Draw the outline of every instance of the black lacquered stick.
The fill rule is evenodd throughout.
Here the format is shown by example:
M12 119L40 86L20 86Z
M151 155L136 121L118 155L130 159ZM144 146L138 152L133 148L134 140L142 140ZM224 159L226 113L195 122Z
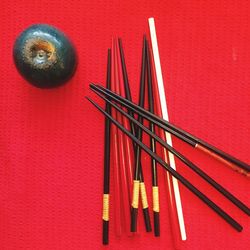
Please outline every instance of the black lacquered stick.
M109 243L109 204L110 182L110 138L111 124L110 120L106 116L105 119L105 128L104 149L104 182L103 191L104 189L103 196L103 217L102 215L103 223L103 244L106 245ZM107 77L106 81L107 87L109 90L111 87L111 51L109 48L108 52L107 69ZM106 106L106 112L111 115L111 106L107 101Z
M193 193L199 198L220 216L237 231L240 232L242 231L243 227L229 215L217 205L212 201L204 194L201 192L185 178L163 161L159 156L154 153L144 144L134 136L110 115L103 109L89 98L87 97L86 97L97 109L107 117L121 130L128 136L147 153L157 161L164 169L168 171Z
M128 76L126 66L124 53L122 45L122 42L120 38L118 40L120 53L121 59L122 71L123 75L124 85L126 99L132 102L132 98L129 83ZM130 122L131 131L134 136L136 135L136 130L134 124L135 123ZM130 116L134 117L134 114L131 109L128 109L128 114L129 112Z
M146 189L143 176L143 173L141 161L141 148L137 146L136 149L136 162L135 167L139 169L140 177L140 193L142 204L144 219L147 233L152 231L152 229L149 215L149 211L147 198ZM146 39L146 36L144 34L144 52L142 66L140 83L139 104L142 108L145 104L145 96L146 72L146 68L147 52L148 43ZM141 142L142 140L142 131L138 126L137 131L137 137ZM139 116L138 117L138 121L143 124L143 117Z
M158 126L179 138L180 139L196 148L202 146L208 149L224 159L229 162L236 165L243 170L245 175L249 176L250 169L249 165L230 155L213 146L198 138L170 123L163 119L155 115L134 103L129 101L122 97L110 91L99 85L91 84L90 83L90 87L95 89L121 104L127 108L130 109L139 114L148 120L154 122Z
M141 193L144 195L141 195L142 203L144 204L143 209L144 220L147 233L148 232L152 231L150 220L149 210L147 206L147 196L144 182L143 173L141 165L141 160L137 163L139 164L140 173L140 187ZM121 61L122 71L124 83L125 95L128 100L132 101L131 93L129 83L128 76L126 68L125 59L121 39L118 39L119 48ZM136 128L134 124L130 120L130 124L131 132L135 137L136 135ZM134 151L135 157L137 154L137 146L134 142ZM133 111L129 110L128 109L129 114L133 117L134 117ZM135 228L136 226L135 224L131 224L131 228ZM133 215L134 211L132 208L132 213ZM133 223L134 219L132 219ZM142 56L145 57L145 55ZM141 81L143 80L142 78Z
M95 90L111 99L127 108L127 109L139 114L140 115L147 119L148 121L153 123L164 130L172 134L178 138L182 140L192 146L195 147L196 143L192 140L190 140L184 136L180 134L174 130L164 125L160 122L159 122L155 119L141 111L141 109L146 112L146 111L150 114L155 116L158 117L150 112L140 107L132 102L125 102L127 101L126 99L121 97L122 96L118 96L113 92L109 91L100 85L90 84L90 88L93 90Z
M134 123L143 130L152 138L153 138L182 161L184 163L189 167L196 173L210 184L218 191L234 204L240 209L247 214L250 215L250 209L242 202L232 194L213 179L197 166L194 164L183 155L172 147L159 137L153 133L147 128L142 124L140 124L137 120L132 117L109 100L94 90L93 89L94 92L113 107L123 114L126 117L132 122Z
M153 204L154 224L154 232L155 236L160 236L160 221L159 217L160 211L159 201L158 180L157 167L156 160L152 157L151 156L152 177L152 188ZM148 93L148 99L149 111L154 114L154 102L152 85L151 62L149 48L147 45L147 73ZM156 143L154 138L150 136L150 148L153 153L156 153ZM149 123L150 131L155 134L155 128L154 124L151 122Z
M141 71L140 83L139 100L139 105L140 107L144 107L145 95L145 79L146 61L146 39L144 36L143 43L143 47ZM141 147L137 146L136 157L135 155L136 161L135 170L134 177L135 175L135 180L139 180L139 176L141 168L140 163L141 153L140 148ZM140 140L142 140L142 131L141 129L137 129L137 138ZM143 120L142 116L138 116L138 120L141 124L143 121Z

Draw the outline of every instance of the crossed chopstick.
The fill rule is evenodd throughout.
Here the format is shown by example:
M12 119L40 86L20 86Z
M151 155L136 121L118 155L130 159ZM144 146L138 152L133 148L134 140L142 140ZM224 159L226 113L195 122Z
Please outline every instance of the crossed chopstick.
M137 185L133 190L133 195L136 190L136 200L132 199L131 218L131 231L135 233L136 229L139 189L143 190L143 179L140 158L140 150L142 149L151 156L152 161L153 189L154 196L154 190L158 189L156 161L173 176L181 182L190 190L234 228L238 231L242 231L243 227L229 215L195 187L185 178L174 169L172 168L156 154L155 145L156 140L160 144L167 150L177 157L184 163L240 209L248 215L250 215L250 209L242 202L197 166L167 143L164 139L156 135L155 128L157 127L179 138L193 147L202 151L212 156L228 165L232 168L248 177L250 176L250 166L243 162L185 131L179 128L154 114L151 67L149 58L150 50L144 37L142 64L141 74L140 95L139 106L131 101L131 95L129 87L121 42L115 44L117 53L119 47L121 57L117 59L121 61L121 68L124 80L124 86L126 98L122 97L124 93L120 93L119 85L113 86L113 91L110 82L119 82L119 78L111 80L111 54L109 49L108 54L107 89L97 84L90 84L90 89L106 102L106 111L97 104L87 97L87 98L99 111L105 115L105 150L104 183L103 208L103 243L108 244L109 198L109 184L110 160L109 156L110 152L110 124L112 123L120 130L120 140L125 140L121 138L121 132L131 138L134 144L135 162L134 186ZM145 71L147 71L149 111L144 108L145 90ZM155 209L154 213L155 236L159 236L159 210ZM142 204L147 231L151 231L150 220L149 221L148 207ZM142 131L150 136L150 148L145 145L142 141ZM143 125L143 119L149 120L149 129ZM128 124L123 121L129 121L131 125L129 131ZM138 114L138 119L134 119L134 113ZM142 192L142 203L144 198ZM117 89L115 94L114 89Z
M150 121L164 129L167 128L164 120L154 115L146 110L118 95L101 86L93 84L90 84L90 88L109 104L148 134L157 141L168 150L169 150L200 176L204 179L209 183L227 198L240 209L247 214L250 215L250 210L247 206L219 184L214 180L175 149L171 147L164 141L139 122L101 94L108 96L109 98L143 116ZM129 137L142 149L147 153L161 165L164 169L168 171L192 192L197 196L218 214L227 222L234 228L238 231L242 231L243 227L236 221L194 186L185 178L166 163L157 155L152 151L129 131L127 130L119 123L109 114L97 104L93 101L90 98L86 97L93 105L113 123L124 133ZM235 162L235 158L230 156L223 152L223 153L227 155L227 159ZM175 126L171 124L172 127L175 127L175 135L177 135L179 130ZM172 132L172 130L168 130L168 132ZM184 134L189 135L188 132ZM171 125L169 123L166 125ZM183 135L180 137L181 139ZM250 170L250 168L246 169Z

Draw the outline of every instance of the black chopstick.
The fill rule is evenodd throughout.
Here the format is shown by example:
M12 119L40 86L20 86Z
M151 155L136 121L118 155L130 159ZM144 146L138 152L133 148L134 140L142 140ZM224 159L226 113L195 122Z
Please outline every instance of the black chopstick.
M232 163L238 166L243 171L242 173L249 177L250 167L249 165L230 155L213 146L198 138L183 130L161 118L153 114L145 109L140 107L134 103L129 101L122 97L108 90L102 86L93 84L90 84L90 87L93 88L109 97L117 102L139 114L148 120L154 122L158 126L179 138L180 139L194 147L197 148L201 146L210 150L219 156Z
M110 136L111 124L110 120L106 116L105 119L105 128L104 149L104 171L103 202L103 213L102 217L103 223L103 232L102 236L103 244L106 245L109 243L109 204L110 182ZM106 81L107 87L109 90L111 86L111 51L112 50L108 49L107 70L107 77ZM111 115L111 106L107 101L106 106L106 112Z
M152 156L151 158L152 178L152 185L153 205L154 225L154 235L156 236L160 236L160 222L159 211L160 213L159 204L159 193L157 167L156 161ZM149 49L149 46L147 46L146 54L147 62L147 74L148 94L148 101L149 111L154 114L154 102L152 86L151 61ZM156 143L154 138L150 136L150 148L153 153L156 153ZM151 122L149 123L150 131L155 134L155 128L154 124Z
M132 102L132 98L130 88L127 71L126 66L124 53L122 45L122 41L120 37L118 40L118 41L120 53L122 69L124 83L125 95L126 99ZM135 137L136 135L136 129L133 122L132 124L131 120L130 122L131 132ZM130 116L134 117L134 114L132 110L130 109L128 109L128 114L129 112ZM136 151L136 144L135 146L135 153Z
M139 164L140 172L140 177L139 175L140 181L140 190L142 195L141 196L143 211L145 226L147 232L153 231L152 230L150 221L150 217L147 202L147 196L144 181L143 173L141 165L141 160L137 163ZM118 41L120 56L122 69L123 79L124 83L125 95L128 100L132 101L131 93L129 83L127 71L126 69L125 58L122 46L122 41L119 37ZM136 135L136 129L133 123L130 120L130 128L131 132L135 137ZM135 231L135 229L134 219L131 216L131 228L133 227ZM136 157L137 154L137 145L133 143L134 149L134 153ZM128 110L128 111L133 118L135 116L134 115L132 111ZM144 49L143 48L143 52L144 54ZM133 209L132 212L133 214Z
M214 187L214 188L222 194L240 209L248 215L250 215L250 209L242 202L237 198L218 183L213 179L197 166L194 164L183 155L172 147L159 137L153 133L147 128L142 124L141 124L135 119L128 114L116 105L106 98L99 93L94 90L93 90L95 93L117 110L130 120L130 121L134 123L144 131L152 138L153 138L158 142L164 147L176 156L184 163L201 177Z
M243 227L235 220L217 205L212 201L204 194L201 192L185 178L163 161L159 156L154 153L144 144L134 136L110 115L103 109L89 98L87 97L86 97L88 101L89 101L102 113L107 117L121 130L128 136L139 146L147 153L157 161L164 169L168 171L176 178L193 193L199 198L220 216L237 231L240 232L243 230Z
M141 149L137 146L136 156L135 154L136 160L136 162L135 167L139 166L140 172L140 195L142 204L144 219L146 230L147 232L151 232L152 230L149 213L149 212L146 189L144 181L142 166L141 161ZM146 54L148 43L146 37L146 35L144 35L143 40L143 45L145 42L144 54L142 60L144 60L142 63L141 77L140 82L139 101L139 105L144 108L145 102L145 98L146 70L146 62L147 58ZM137 138L142 141L143 134L141 129L137 126ZM143 123L143 117L142 117L138 115L138 121L140 121L140 123Z

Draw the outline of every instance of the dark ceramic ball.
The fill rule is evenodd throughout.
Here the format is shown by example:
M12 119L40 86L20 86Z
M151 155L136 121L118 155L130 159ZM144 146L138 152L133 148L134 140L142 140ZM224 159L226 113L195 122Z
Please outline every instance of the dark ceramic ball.
M22 76L33 85L40 88L51 88L59 86L67 82L73 75L75 71L77 62L76 53L75 49L70 40L60 31L54 27L44 24L38 24L30 27L23 31L15 41L13 52L14 60L16 67Z

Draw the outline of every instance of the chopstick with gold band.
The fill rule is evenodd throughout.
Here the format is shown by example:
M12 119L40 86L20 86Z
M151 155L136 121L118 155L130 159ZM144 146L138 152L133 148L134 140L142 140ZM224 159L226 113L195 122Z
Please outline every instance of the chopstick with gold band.
M139 179L140 177L140 183L142 184L138 184L138 181L134 181L133 184L135 188L133 192L135 199L133 202L133 206L137 206L138 208L139 202L139 193L137 199L137 192L141 191L141 197L143 212L146 231L149 232L152 230L151 227L150 218L148 208L147 195L144 182L143 179L143 174L141 166L141 161L138 162L140 169L141 169ZM118 39L120 53L120 57L122 69L123 78L125 93L126 99L132 101L132 99L130 89L126 67L124 54L121 39ZM134 124L135 123L130 122L130 130L133 135L136 136L136 130ZM134 153L136 156L137 152L137 148L136 144L132 144L134 145ZM129 110L128 109L129 114L133 117L134 117L134 113ZM136 225L131 224L132 228ZM131 221L133 222L133 218Z
M102 217L103 221L103 228L102 241L105 246L109 243L109 204L110 182L110 137L111 125L110 121L106 116L105 120L105 124L104 153L104 179L103 206L103 213ZM107 77L106 81L107 87L109 90L111 86L110 80L111 82L111 51L109 48L108 52L107 67ZM107 101L106 106L106 112L111 115L111 106Z
M157 169L157 165L155 159L151 157L152 178L152 187L153 205L154 225L154 235L156 236L160 236L160 219L159 214L160 210L159 199L158 176ZM150 55L149 46L147 46L146 54L147 62L147 74L148 94L148 101L149 111L154 114L154 99L153 95L152 78L151 67L152 69L151 63L151 59ZM156 153L156 144L155 140L152 136L150 139L150 148L152 152ZM155 134L155 128L154 124L151 122L149 123L150 131Z
M151 137L155 139L158 142L165 148L177 157L185 164L202 178L206 181L235 205L244 212L248 215L250 215L250 211L249 207L242 202L232 194L213 179L197 166L194 164L183 155L172 147L159 137L153 133L147 128L121 109L115 104L94 90L93 90L97 95L107 102L113 107L120 112L125 116L137 126L139 127Z
M136 232L137 230L137 216L138 212L139 196L138 192L141 191L142 206L143 208L144 220L146 223L146 231L149 232L152 230L151 227L150 219L149 215L147 198L146 194L146 190L144 184L143 173L141 163L141 149L138 145L136 148L135 158L134 181L132 204L131 213L131 232ZM146 43L147 43L145 35L144 34L143 40L143 44L142 59L141 68L140 87L139 100L139 104L142 108L144 106L145 96L145 87L146 65ZM142 130L138 128L136 132L136 137L137 135L138 140L142 141ZM142 116L138 116L138 120L141 124L143 121ZM140 181L139 188L138 190L138 182L136 181Z
M200 191L193 185L184 177L175 170L173 169L167 164L157 155L151 151L148 147L135 137L110 115L103 109L97 104L93 101L90 98L86 97L88 101L89 101L103 114L110 119L112 123L125 133L128 136L142 149L148 154L156 160L164 169L168 171L176 178L186 187L201 200L209 207L215 212L237 231L240 232L243 230L243 227L235 220L211 200L203 193Z
M195 148L206 148L206 150L210 152L208 153L216 155L216 158L222 158L223 161L227 161L230 165L236 167L234 168L240 169L239 171L246 176L250 178L250 165L247 164L229 154L224 152L217 148L189 133L184 130L161 118L132 102L116 94L100 85L90 84L90 87L93 88L114 100L118 103L122 104L125 107L151 121L158 126L168 132Z
M142 166L141 159L141 151L140 149L139 155L140 159L136 157L136 161L137 159L139 160L140 170L140 194L143 212L144 219L146 230L147 232L151 232L152 230L149 213L149 207L147 197L146 187L144 181ZM145 89L146 79L146 67L147 55L147 51L148 43L145 35L144 34L145 46L145 50L144 73L142 68L142 73L140 86L139 101L139 105L144 108L145 99L145 95L146 87ZM137 138L141 140L142 142L142 131L138 126L137 128ZM143 118L139 116L138 117L138 121L142 121L140 122L143 123ZM144 77L144 82L143 80ZM137 161L136 164L137 166Z

